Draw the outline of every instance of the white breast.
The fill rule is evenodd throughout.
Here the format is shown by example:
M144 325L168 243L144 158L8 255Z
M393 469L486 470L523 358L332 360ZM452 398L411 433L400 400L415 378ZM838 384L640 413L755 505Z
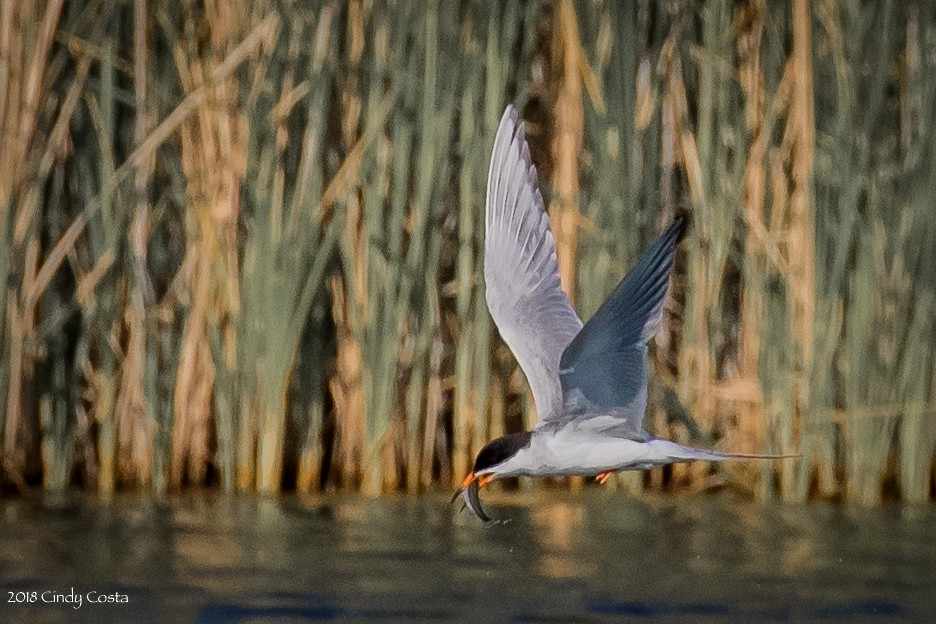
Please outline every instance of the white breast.
M653 450L650 443L598 435L593 432L576 431L571 426L555 432L534 432L529 446L520 450L515 456L497 467L495 472L500 476L571 476L576 475L589 476L612 470L620 470L652 461Z

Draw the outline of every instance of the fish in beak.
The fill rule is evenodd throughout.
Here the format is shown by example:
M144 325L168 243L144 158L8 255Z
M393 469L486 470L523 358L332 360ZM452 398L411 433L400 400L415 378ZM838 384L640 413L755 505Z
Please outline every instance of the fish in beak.
M518 432L497 438L484 446L476 457L473 468L464 481L461 487L452 498L452 503L461 496L464 502L464 507L484 522L486 528L502 522L487 514L480 501L478 491L495 477L500 466L514 457L520 451L528 447L532 438L532 432Z
M479 518L482 522L485 528L489 528L497 524L504 522L494 518L487 513L480 500L479 493L480 488L487 484L493 477L493 475L485 475L478 477L472 472L466 478L462 486L455 494L452 499L452 503L461 496L463 500L463 509L467 508L471 514Z

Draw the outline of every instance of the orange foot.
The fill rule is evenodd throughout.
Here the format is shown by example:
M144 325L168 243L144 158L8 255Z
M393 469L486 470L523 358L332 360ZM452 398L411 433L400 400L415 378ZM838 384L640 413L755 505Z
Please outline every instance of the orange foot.
M594 479L600 483L598 484L603 484L615 473L612 471L608 471L598 474Z

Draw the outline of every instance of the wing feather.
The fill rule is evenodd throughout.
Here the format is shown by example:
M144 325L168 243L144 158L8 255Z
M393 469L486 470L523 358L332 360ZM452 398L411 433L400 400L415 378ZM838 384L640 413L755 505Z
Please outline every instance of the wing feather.
M488 178L484 267L488 308L502 337L511 349L525 374L532 391L540 419L559 417L562 409L562 393L559 375L559 364L562 353L583 325L561 289L555 245L539 189L536 170L531 161L523 124L518 122L516 110L509 105L502 118L495 138Z
M654 242L563 352L560 364L561 382L565 405L564 416L565 420L586 418L597 413L613 415L619 420L621 430L629 434L642 431L642 424L647 398L646 343L655 333L660 322L677 244L685 227L681 219L676 219Z

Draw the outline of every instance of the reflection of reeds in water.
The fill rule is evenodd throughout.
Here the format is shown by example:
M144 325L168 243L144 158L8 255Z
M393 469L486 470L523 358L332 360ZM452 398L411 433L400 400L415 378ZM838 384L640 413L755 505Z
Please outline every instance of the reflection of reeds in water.
M2 466L6 482L60 489L76 480L105 492L136 485L161 490L218 481L223 489L311 491L329 483L372 493L458 482L485 441L530 419L529 399L493 331L482 291L483 201L491 138L504 105L531 88L529 132L548 198L564 284L585 318L591 315L664 221L678 210L690 210L694 224L679 262L667 327L656 342L650 427L659 433L744 451L803 452L802 461L728 467L730 479L766 497L845 496L869 504L891 491L910 501L931 497L936 418L934 226L933 59L926 52L936 24L933 6L797 0L790 5L763 2L651 3L320 2L298 7L257 0L236 5L169 0L123 4L0 1L0 263ZM707 484L709 466L687 466L619 479L631 490ZM688 407L688 417L672 409L674 395Z

